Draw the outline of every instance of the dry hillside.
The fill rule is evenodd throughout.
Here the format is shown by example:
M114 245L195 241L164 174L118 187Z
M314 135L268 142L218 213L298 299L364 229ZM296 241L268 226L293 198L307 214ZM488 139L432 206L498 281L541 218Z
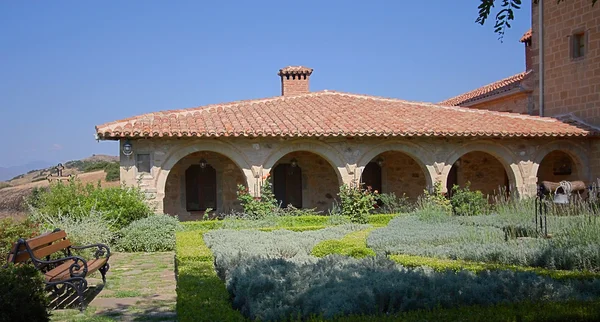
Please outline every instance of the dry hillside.
M49 174L56 174L56 169L53 167L44 169L34 170L18 176L7 182L0 182L0 218L8 216L21 216L27 211L26 206L23 201L31 192L35 187L47 187L50 182L46 179ZM66 162L64 165L63 175L74 175L84 183L96 183L100 180L102 187L118 186L120 181L106 182L106 173L103 169L89 171L102 162L113 162L118 161L118 157L103 155L95 155L85 159Z

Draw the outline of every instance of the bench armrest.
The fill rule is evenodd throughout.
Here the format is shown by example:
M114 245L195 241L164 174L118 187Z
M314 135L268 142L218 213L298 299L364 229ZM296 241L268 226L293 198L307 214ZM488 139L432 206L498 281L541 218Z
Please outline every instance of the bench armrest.
M105 257L108 259L110 256L110 249L107 245L99 243L98 244L94 244L82 246L70 246L71 249L78 250L92 248L96 247L97 249L94 254L95 258L97 259L101 257Z
M66 257L60 258L53 260L44 260L35 258L35 262L46 265L53 264L60 264L66 262L70 260L73 262L69 268L69 272L71 277L85 277L88 272L88 267L87 262L84 258L77 256L68 256Z

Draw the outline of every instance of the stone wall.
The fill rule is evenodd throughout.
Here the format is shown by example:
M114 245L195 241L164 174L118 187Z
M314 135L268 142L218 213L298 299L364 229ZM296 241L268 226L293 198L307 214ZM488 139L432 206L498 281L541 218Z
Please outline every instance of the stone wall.
M548 153L557 150L566 151L575 158L582 177L587 184L590 179L590 139L580 138L557 139L553 138L508 138L484 139L453 137L445 138L420 137L414 138L354 138L333 137L320 139L242 138L203 139L199 138L164 138L131 140L134 151L133 157L121 156L121 180L131 185L138 185L156 202L159 212L166 208L170 213L183 206L182 196L173 180L179 180L179 190L184 163L198 162L200 154L195 154L207 150L227 158L213 161L206 155L207 162L219 166L225 166L229 169L238 169L234 181L221 181L222 186L229 182L230 197L223 197L222 212L235 207L234 200L235 183L245 182L251 194L258 197L262 180L278 162L289 162L286 158L296 157L305 177L303 191L306 197L306 208L316 207L321 210L330 207L337 194L339 186L344 183L350 184L358 180L365 166L380 155L384 156L383 183L387 180L387 189L395 190L400 196L407 186L412 198L422 191L423 186L430 190L434 182L439 181L446 187L446 180L454 162L470 152L479 151L489 153L489 158L480 158L472 163L478 167L470 172L475 178L483 176L487 183L480 187L488 193L504 182L504 170L506 170L510 184L522 196L535 194L539 164ZM139 173L134 162L136 153L150 153L152 165L150 173ZM403 164L386 172L385 167L395 163ZM504 167L492 164L494 160L501 160ZM224 172L220 179L231 178L230 174ZM314 154L296 153L300 151L310 152Z
M500 190L506 191L507 187L507 176L503 165L493 156L487 153L476 151L461 156L460 161L460 166L457 167L457 180L459 186L464 187L470 182L470 190L479 190L485 195L494 196L499 194Z
M180 160L171 170L165 183L164 213L175 215L179 215L181 220L200 219L204 212L188 212L186 209L186 190L185 171L192 165L198 164L201 159L205 159L209 165L216 169L217 189L217 209L213 209L219 213L228 213L242 210L236 194L238 184L246 185L246 180L242 171L228 158L220 154L212 152L197 152L189 155Z
M326 211L332 207L334 200L338 199L339 186L337 176L332 166L323 158L313 153L302 151L296 151L288 154L281 158L273 167L280 163L289 163L293 159L297 159L297 167L301 169L302 173L302 207L306 209L309 208L316 208L317 211Z
M420 196L427 187L425 174L417 162L409 156L403 153L395 151L381 153L376 159L381 157L383 161L382 172L382 193L394 193L399 197L405 195L414 201Z

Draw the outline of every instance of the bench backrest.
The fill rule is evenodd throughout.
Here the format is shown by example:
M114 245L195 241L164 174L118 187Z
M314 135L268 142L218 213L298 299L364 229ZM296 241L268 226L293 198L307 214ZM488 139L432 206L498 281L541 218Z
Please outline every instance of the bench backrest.
M13 246L8 258L8 262L17 263L21 263L30 260L30 255L27 246L29 247L34 257L40 259L65 249L71 246L71 242L67 239L66 231L59 230L28 239L24 243L16 242Z

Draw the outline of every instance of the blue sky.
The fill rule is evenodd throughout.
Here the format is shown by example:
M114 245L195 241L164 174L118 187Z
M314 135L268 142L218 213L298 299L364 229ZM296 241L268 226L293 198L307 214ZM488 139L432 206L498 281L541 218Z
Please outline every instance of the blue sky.
M524 47L518 40L530 26L530 2L526 1L502 44L493 32L493 20L483 27L475 23L478 1L361 1L55 1L0 1L0 152L0 166L19 165L39 160L52 163L101 154L117 155L119 147L113 142L95 142L94 125L148 112L189 107L235 100L275 96L281 94L277 70L288 65L305 65L315 69L311 79L311 90L329 89L421 101L439 101L524 70Z

